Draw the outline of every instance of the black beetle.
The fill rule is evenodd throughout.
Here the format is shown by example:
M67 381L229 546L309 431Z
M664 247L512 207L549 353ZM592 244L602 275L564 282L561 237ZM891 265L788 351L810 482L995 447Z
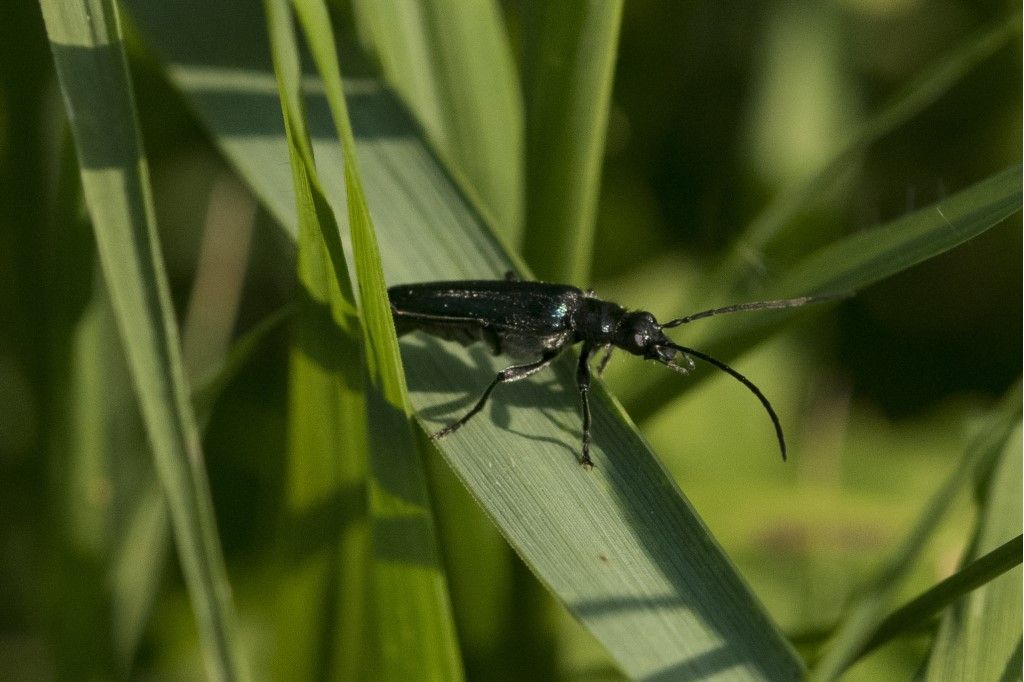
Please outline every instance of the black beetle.
M773 423L784 460L787 452L780 420L766 397L749 379L719 360L697 350L674 343L661 331L716 314L767 309L785 309L833 298L837 296L813 296L746 303L707 310L659 324L649 311L630 311L570 285L516 280L510 272L507 280L475 280L419 283L393 286L387 289L398 336L417 330L466 345L482 340L495 355L537 358L531 363L510 366L498 373L474 406L461 418L431 436L434 440L454 432L480 411L497 385L524 379L546 367L566 348L582 342L576 377L582 404L582 465L593 466L589 455L591 418L588 394L591 380L590 359L595 350L604 348L605 354L596 371L600 376L615 347L658 362L684 375L694 368L692 356L714 365L743 383L762 403Z

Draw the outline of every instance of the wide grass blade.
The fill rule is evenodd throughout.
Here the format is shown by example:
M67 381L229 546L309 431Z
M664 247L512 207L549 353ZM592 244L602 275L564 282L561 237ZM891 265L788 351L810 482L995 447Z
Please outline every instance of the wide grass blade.
M480 207L494 220L492 224L510 245L517 246L521 241L523 217L523 107L518 76L499 4L493 0L432 0L428 2L405 2L393 0L356 0L352 6L360 36L380 63L383 79L400 95L453 175L468 193L478 198Z
M537 276L543 280L586 285L589 281L595 219L622 6L621 0L582 0L578 2L529 2L520 4L523 28L523 87L526 106L526 168L527 178L525 258Z
M658 676L793 679L801 676L801 663L620 409L599 385L593 392L596 469L587 472L578 465L579 417L571 362L559 362L553 373L500 391L490 409L439 445L445 458L533 571L602 643L624 673L632 677ZM361 176L378 234L384 270L388 283L478 277L501 277L511 262L394 100L372 80L347 82ZM284 209L290 183L280 172L286 153L280 125L267 110L278 103L266 96L267 66L257 61L225 61L224 35L260 36L259 22L247 23L245 2L231 7L231 31L219 29L219 12L198 4L187 13L167 3L131 4L144 35L153 41L175 79L215 137L267 205L279 208L284 225L294 231L295 215ZM447 422L492 378L501 365L478 349L467 350L416 335L402 344L412 402L429 432ZM344 215L344 173L326 103L315 86L306 91L318 168L332 205ZM190 30L171 39L160 28L180 19ZM413 539L422 529L396 528L395 538Z
M56 2L44 0L41 5L79 158L84 193L91 216L101 262L164 493L170 511L179 556L199 626L209 675L217 679L248 677L218 538L199 440L181 362L178 337L156 232L146 164L141 145L116 9L109 1Z
M362 338L366 364L369 440L364 450L370 454L369 507L372 523L371 603L377 656L373 660L373 675L388 679L456 679L461 677L461 667L445 584L441 573L423 467L412 432L405 384L373 228L365 203L337 63L336 51L325 6L318 2L296 2L296 7L327 89L327 97L343 148L345 186L353 253L359 283ZM284 2L266 2L273 46L277 55L287 48L294 69L278 69L279 79L296 100L286 115L286 124L291 124L300 95L298 60L289 15ZM327 239L338 239L336 224L320 221L317 226ZM308 180L318 185L310 148L305 162ZM343 276L343 258L335 268L337 277ZM317 201L329 212L321 194Z

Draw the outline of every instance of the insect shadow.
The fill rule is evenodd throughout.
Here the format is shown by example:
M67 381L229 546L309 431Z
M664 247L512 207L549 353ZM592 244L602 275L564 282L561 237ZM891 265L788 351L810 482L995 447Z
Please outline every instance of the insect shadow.
M404 366L424 368L428 371L407 373L408 389L416 393L460 393L456 397L418 410L419 416L434 422L446 422L454 412L472 405L479 398L477 390L464 390L466 386L478 386L493 378L495 372L507 364L507 359L496 358L480 345L464 348L422 334L403 336L400 344ZM576 391L568 389L572 381L572 369L555 362L550 372L539 373L528 382L516 382L504 386L500 399L489 401L488 406L492 420L498 427L534 441L551 443L576 453L566 441L512 428L510 408L520 407L538 411L558 429L573 438L578 436L578 397Z

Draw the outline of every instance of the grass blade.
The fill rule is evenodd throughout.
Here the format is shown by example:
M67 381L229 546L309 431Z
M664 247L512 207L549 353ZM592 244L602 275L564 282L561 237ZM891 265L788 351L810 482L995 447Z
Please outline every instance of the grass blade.
M363 340L366 355L370 469L369 506L373 525L372 600L377 654L373 674L390 679L456 679L462 676L445 584L441 575L423 468L413 436L404 380L372 224L363 196L352 135L343 98L335 48L326 7L321 3L295 3L317 63L324 76L328 99L344 151L344 173L349 223L360 293ZM299 96L298 62L285 2L268 2L268 23L278 52L287 40L295 66L290 74L294 98ZM312 182L317 177L310 152L306 170ZM333 229L337 239L337 226L319 223L320 230Z
M868 147L916 116L935 102L973 69L1020 33L1020 14L1013 14L979 32L950 52L907 85L905 89L866 121L823 168L802 184L777 196L747 227L742 235L734 241L735 246L712 276L720 285L709 290L716 291L734 284L748 266L750 252L759 253L793 223L800 213L807 210L822 197L828 195L847 170Z
M588 283L597 203L622 5L621 0L585 0L566 3L523 3L523 77L526 112L527 229L523 255L540 279L582 285Z
M214 407L219 397L244 367L261 348L266 339L280 328L297 313L293 306L286 306L268 315L234 341L217 367L206 374L198 378L192 391L192 405L201 431L205 429L205 425L209 420Z
M1005 170L979 182L931 206L897 219L881 227L861 232L824 248L797 264L775 289L781 292L833 292L856 291L955 247L987 230L1021 210L1021 165Z
M1021 563L1024 546L1022 535L1018 536L975 560L956 573L897 610L880 623L871 639L864 645L863 655L902 633L920 626L947 606L978 588L985 585Z
M598 386L593 394L596 469L584 472L574 460L580 439L572 363L561 362L552 374L502 392L493 409L441 443L445 458L516 549L546 585L600 641L626 675L792 679L801 676L802 665L616 403ZM377 228L384 271L390 283L502 275L511 266L507 256L439 164L400 107L373 80L347 82L363 187ZM289 183L281 180L280 169L286 153L279 125L266 110L266 64L248 61L224 62L218 20L199 5L191 16L166 3L132 4L141 28L168 61L168 67L218 141L267 205L279 207L284 224L294 230L295 216L284 209ZM465 394L483 386L500 366L483 353L416 337L402 344L412 403L429 431L465 405ZM318 168L333 206L343 211L342 164L324 103L314 92L309 105ZM186 21L192 30L169 41L158 27L177 20ZM245 2L232 7L232 35L245 34ZM244 122L234 112L246 111Z
M770 287L763 298L780 298L817 293L855 292L953 248L995 226L1021 210L1021 167L1017 166L993 175L937 203L872 229L859 232L829 245L806 257ZM728 359L762 340L771 326L778 326L794 315L808 313L809 308L793 311L774 311L769 314L738 317L727 326L699 337L699 347L714 347L716 355ZM681 393L694 387L697 381L678 382L675 377L657 376L630 404L630 412L637 421L648 418ZM694 380L707 376L708 372L701 370L690 375Z
M284 527L281 532L283 561L287 571L282 582L279 603L281 644L274 663L276 676L359 678L366 673L367 629L364 624L369 590L369 541L366 497L367 407L363 392L362 331L337 225L318 178L303 109L299 59L287 2L266 2L267 18L297 202L299 303L290 365L289 448ZM309 549L302 539L311 534L326 540Z
M427 2L396 2L392 0L355 0L352 10L360 37L379 62L382 78L396 91L417 120L453 178L485 216L484 220L513 250L521 246L524 214L524 113L518 73L499 3L489 0L468 3L457 0L431 0ZM459 544L467 544L466 556L473 556L478 565L489 565L484 571L447 561L448 582L467 668L474 662L473 646L489 652L512 651L524 643L509 641L506 633L510 610L505 608L515 568L508 547L467 494L443 483L454 480L450 473L437 471L432 469L431 489L446 556L460 553ZM472 607L459 608L459 594L472 594ZM542 627L521 626L536 634ZM459 520L444 526L443 517Z
M1019 384L1007 396L1002 405L988 417L976 436L967 447L957 467L933 496L919 517L915 527L902 544L886 561L864 593L848 610L848 614L824 649L824 653L813 671L813 678L827 680L836 679L851 665L878 643L886 610L890 608L897 590L914 568L922 552L956 497L972 480L977 472L990 469L1006 446L1019 424L1021 407L1021 390Z
M247 677L224 565L216 533L212 504L203 466L198 433L191 413L165 275L156 234L146 165L141 146L116 11L112 2L46 2L41 4L80 161L83 189L92 219L100 258L162 486L170 510L179 556L199 625L209 674L216 679Z
M972 679L1012 679L1020 674L1022 628L1021 617L1022 586L1020 568L1015 568L957 602L943 617L924 675L925 680ZM976 560L1021 533L1022 523L1022 433L1019 420L1016 428L1008 439L995 467L987 472L979 472L982 478L979 499L981 506L979 524L966 560Z
M393 0L358 0L352 4L360 35L380 62L384 80L398 92L456 178L494 220L494 224L508 244L518 245L522 236L523 208L523 106L516 69L499 5L492 0L467 3L456 0L433 0L429 2L397 2Z

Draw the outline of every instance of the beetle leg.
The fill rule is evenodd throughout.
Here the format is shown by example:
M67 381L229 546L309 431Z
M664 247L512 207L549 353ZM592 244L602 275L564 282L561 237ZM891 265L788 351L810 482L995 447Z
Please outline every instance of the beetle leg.
M546 367L558 356L562 349L546 351L538 361L524 365L510 366L499 372L495 378L486 389L475 405L461 418L430 436L431 439L439 439L450 434L458 429L479 412L483 409L491 393L498 384L514 382L528 377Z
M582 456L579 463L588 468L593 468L593 463L589 455L591 435L591 412L589 402L590 376L589 359L592 349L588 344L582 348L577 371L577 382L582 405Z
M601 377L611 358L613 351L613 344L606 344L604 347L604 355L600 362L596 371L596 376Z

